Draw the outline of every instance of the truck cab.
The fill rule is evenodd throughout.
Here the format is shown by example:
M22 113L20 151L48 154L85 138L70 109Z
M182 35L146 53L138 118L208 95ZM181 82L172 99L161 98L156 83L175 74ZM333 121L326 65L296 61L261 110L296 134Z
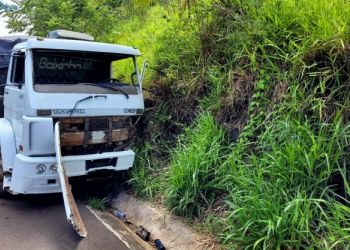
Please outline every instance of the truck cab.
M78 33L59 31L55 31L46 38L31 37L11 40L14 45L7 53L0 55L0 71L3 84L6 75L6 82L3 87L3 95L0 99L0 114L4 114L0 121L0 146L4 189L14 194L33 194L62 192L57 169L57 161L55 145L55 124L59 124L60 147L67 177L82 176L98 171L114 171L127 170L133 166L135 154L130 145L134 120L144 112L144 102L142 88L143 70L139 72L137 58L141 54L138 49L126 46L94 42L90 36ZM5 39L0 39L0 52L4 51ZM5 58L9 58L7 67L1 67L1 63L6 64ZM1 102L3 98L3 108Z

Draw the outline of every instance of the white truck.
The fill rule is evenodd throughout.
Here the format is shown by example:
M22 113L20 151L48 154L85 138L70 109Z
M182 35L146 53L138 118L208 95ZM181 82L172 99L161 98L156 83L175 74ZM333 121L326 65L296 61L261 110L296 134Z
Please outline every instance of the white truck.
M137 57L141 55L139 50L131 47L94 42L92 37L86 34L59 30L49 33L48 38L30 37L6 37L0 38L0 88L0 116L4 110L0 123L0 151L2 191L14 194L37 194L62 192L67 218L83 238L87 233L75 204L68 181L68 177L83 176L98 171L114 171L127 170L133 166L135 154L129 147L132 120L143 113L144 105L142 86L145 64L142 70L138 70Z

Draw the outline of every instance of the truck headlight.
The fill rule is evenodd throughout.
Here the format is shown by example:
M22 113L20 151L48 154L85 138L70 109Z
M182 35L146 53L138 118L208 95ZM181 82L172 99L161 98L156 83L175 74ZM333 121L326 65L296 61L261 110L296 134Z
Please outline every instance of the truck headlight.
M53 163L49 168L50 173L57 173L57 164L55 163Z
M47 167L43 164L38 164L35 168L35 173L37 174L41 174L45 172L46 168Z

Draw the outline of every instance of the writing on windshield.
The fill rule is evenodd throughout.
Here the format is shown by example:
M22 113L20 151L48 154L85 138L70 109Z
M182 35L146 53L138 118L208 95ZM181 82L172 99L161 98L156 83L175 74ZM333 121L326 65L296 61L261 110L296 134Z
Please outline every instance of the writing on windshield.
M34 83L37 84L63 83L71 84L83 82L97 83L106 79L110 78L111 59L113 59L100 54L77 52L57 52L37 51L33 53Z

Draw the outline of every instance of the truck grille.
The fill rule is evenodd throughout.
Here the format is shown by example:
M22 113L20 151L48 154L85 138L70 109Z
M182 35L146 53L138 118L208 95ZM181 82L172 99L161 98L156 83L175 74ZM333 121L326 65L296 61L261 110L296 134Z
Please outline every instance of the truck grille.
M115 117L93 117L71 118L64 118L58 119L61 125L61 146L63 155L67 155L90 154L125 150L129 145L129 141L132 124L131 117L123 117L117 116Z

